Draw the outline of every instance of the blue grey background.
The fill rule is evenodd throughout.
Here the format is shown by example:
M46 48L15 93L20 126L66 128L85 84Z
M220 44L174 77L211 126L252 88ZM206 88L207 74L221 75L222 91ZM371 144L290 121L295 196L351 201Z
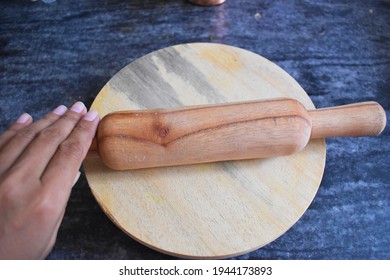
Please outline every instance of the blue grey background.
M137 58L152 51L172 45L193 42L215 42L241 47L259 54L276 63L289 73L302 85L318 108L374 99L383 105L389 118L390 98L390 1L354 1L340 0L298 1L228 0L224 5L206 8L197 6L178 0L157 1L105 0L9 1L2 0L0 6L0 131L4 129L24 111L31 113L34 118L39 118L59 104L69 105L80 99L89 106L104 84L119 70ZM390 259L390 212L389 127L378 137L328 139L325 175L315 199L304 215L287 233L265 247L239 257L237 259ZM121 232L103 213L92 196L83 174L72 193L56 244L48 259L171 259L171 257L144 247Z

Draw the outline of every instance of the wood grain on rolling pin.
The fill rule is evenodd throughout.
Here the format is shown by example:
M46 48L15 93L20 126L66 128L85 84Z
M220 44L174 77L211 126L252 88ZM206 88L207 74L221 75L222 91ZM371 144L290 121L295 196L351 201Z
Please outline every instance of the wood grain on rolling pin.
M291 154L304 148L309 140L311 129L311 123L304 107L297 101L290 99L278 99L236 103L228 103L216 105L184 107L170 110L161 109L118 112L105 116L99 126L98 134L99 152L103 162L111 168L119 170L199 163L219 161L272 157Z
M355 136L378 135L384 128L386 124L386 116L383 108L377 102L365 102L317 110L311 110L307 112L303 105L295 99L274 99L196 106L189 106L172 109L157 109L115 112L106 116L101 120L98 130L98 146L102 161L108 166L117 170L122 170L212 162L286 156L301 150L306 146L310 138L318 138L342 136Z

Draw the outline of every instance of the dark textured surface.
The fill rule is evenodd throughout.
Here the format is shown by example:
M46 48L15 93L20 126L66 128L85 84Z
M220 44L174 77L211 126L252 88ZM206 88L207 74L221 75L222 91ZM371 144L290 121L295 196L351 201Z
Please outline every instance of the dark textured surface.
M2 1L0 6L0 130L4 129L23 111L29 112L37 119L59 104L70 105L79 99L89 105L102 87L116 72L137 58L151 51L172 45L190 42L213 42L229 44L255 52L275 62L293 76L308 93L317 107L323 107L375 99L383 105L389 118L390 98L390 1L286 1L228 0L224 5L210 8L198 7L179 0L155 1L83 0L53 1ZM263 248L239 257L241 259L390 259L390 174L389 170L390 132L388 126L380 137L329 139L327 143L327 159L324 177L317 196L302 218L283 236ZM102 212L92 196L83 175L73 190L57 242L48 259L167 259L171 258L140 245L121 232Z

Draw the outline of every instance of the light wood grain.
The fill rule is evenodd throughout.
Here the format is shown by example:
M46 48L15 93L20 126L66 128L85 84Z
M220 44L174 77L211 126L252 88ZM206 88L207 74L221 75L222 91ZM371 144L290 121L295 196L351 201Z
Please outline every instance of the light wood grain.
M325 143L321 138L310 142L306 148L294 155L260 160L247 160L122 171L116 171L106 167L95 153L90 153L84 163L85 172L92 191L100 206L116 225L133 238L150 247L165 253L186 258L224 258L238 255L257 249L274 240L288 230L302 215L310 204L316 193L322 177L325 163ZM314 109L312 102L298 83L280 68L258 55L238 48L214 44L188 44L166 48L142 57L125 67L109 81L96 98L92 106L102 117L114 111L189 106L272 98L288 97L298 100L308 109Z

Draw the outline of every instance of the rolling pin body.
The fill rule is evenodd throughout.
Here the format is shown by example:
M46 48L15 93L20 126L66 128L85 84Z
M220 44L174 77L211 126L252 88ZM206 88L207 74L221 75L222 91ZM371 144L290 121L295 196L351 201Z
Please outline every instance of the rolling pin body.
M202 106L185 107L173 109L138 110L132 111L114 112L104 117L100 122L97 135L98 151L103 162L112 169L121 170L232 160L274 157L288 155L303 149L311 138L342 136L377 135L383 130L386 123L385 111L377 102L367 102L318 110L307 111L301 103L292 99L274 99L237 103L230 103Z

